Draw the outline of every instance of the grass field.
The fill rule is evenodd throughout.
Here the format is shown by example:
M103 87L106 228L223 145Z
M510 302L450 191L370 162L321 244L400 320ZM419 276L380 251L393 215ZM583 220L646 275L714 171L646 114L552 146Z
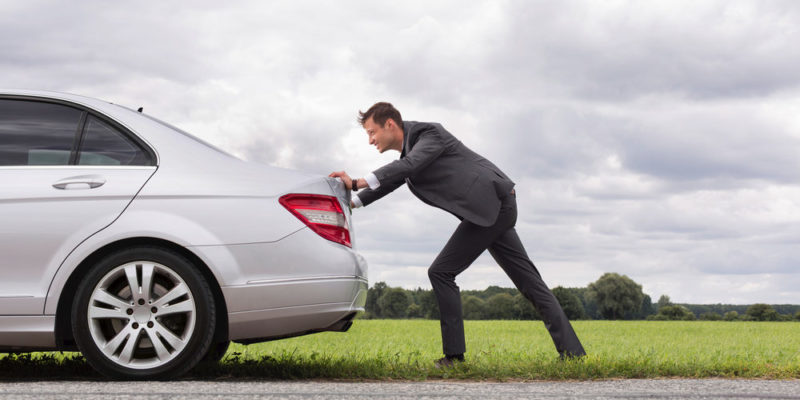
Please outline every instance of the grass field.
M218 365L198 367L190 377L200 378L287 379L387 379L397 380L446 379L490 380L580 379L690 377L800 378L800 323L782 322L575 321L573 324L589 355L581 360L560 361L549 336L540 321L467 321L465 325L467 340L467 362L453 369L441 370L434 369L431 362L442 355L438 320L357 320L348 333L324 333L246 346L233 344L223 362ZM0 355L0 379L49 378L85 379L97 376L76 353L36 353L28 355Z

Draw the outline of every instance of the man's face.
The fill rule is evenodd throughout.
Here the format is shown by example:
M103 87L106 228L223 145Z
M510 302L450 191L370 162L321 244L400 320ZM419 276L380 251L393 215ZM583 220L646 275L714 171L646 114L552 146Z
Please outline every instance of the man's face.
M371 116L363 125L363 126L369 137L369 141L370 145L374 145L380 153L384 152L395 147L396 138L391 129L394 125L391 119L387 120L383 127L376 123Z

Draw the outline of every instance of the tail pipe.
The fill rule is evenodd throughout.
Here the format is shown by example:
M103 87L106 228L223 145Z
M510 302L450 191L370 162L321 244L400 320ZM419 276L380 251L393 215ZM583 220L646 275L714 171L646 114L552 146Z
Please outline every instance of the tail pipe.
M357 314L356 312L352 312L346 316L323 330L324 331L328 331L345 332L349 330L353 323L353 320Z

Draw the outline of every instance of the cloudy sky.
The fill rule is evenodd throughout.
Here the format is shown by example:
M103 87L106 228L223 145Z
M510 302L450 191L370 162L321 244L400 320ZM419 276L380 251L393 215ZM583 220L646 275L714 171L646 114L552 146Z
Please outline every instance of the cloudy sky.
M376 101L391 101L408 120L439 121L472 149L490 159L517 182L520 237L549 286L585 286L608 271L629 275L655 300L664 293L679 303L800 303L800 3L792 1L468 1L245 1L141 2L0 0L0 87L55 90L86 95L145 110L248 160L323 174L343 169L359 177L396 158L399 153L376 154L354 118ZM370 264L370 280L396 286L429 288L426 269L459 221L448 214L424 205L403 188L357 213L356 243ZM465 290L513 284L486 254L457 279Z

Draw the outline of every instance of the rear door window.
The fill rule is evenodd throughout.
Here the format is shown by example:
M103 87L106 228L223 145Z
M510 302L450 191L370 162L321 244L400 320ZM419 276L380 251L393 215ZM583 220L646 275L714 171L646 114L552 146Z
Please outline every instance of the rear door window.
M29 101L5 99L0 99L0 166L37 165L69 165L80 123L82 111L77 109L57 104Z
M144 151L123 133L100 119L90 115L87 119L78 157L77 165L150 165L150 158Z

